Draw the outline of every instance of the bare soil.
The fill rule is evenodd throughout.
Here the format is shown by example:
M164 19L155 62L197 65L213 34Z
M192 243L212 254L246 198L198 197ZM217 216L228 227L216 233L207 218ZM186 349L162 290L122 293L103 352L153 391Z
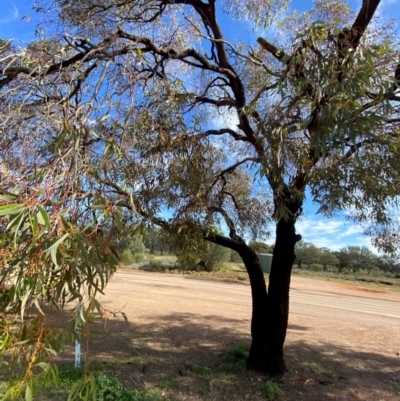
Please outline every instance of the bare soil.
M157 388L169 400L233 400L265 400L266 396L261 391L261 385L270 378L255 372L226 373L223 368L225 350L240 343L248 346L250 342L250 302L245 302L231 291L228 303L221 297L222 285L226 285L229 291L229 284L220 283L208 294L191 291L190 283L169 285L167 290L157 281L131 286L126 276L115 276L102 302L108 307L115 310L123 309L129 320L129 325L122 319L110 319L105 329L99 321L92 327L88 343L90 359L102 363L106 372L114 374L127 386L138 388ZM290 318L285 350L286 360L289 371L285 376L275 380L283 392L282 401L319 401L324 400L349 401L400 401L400 319L341 311L320 310L311 306L298 307L294 306ZM314 291L396 301L400 302L400 294L353 285L301 278L293 278L292 287L297 290ZM63 357L67 360L72 360L72 346ZM149 272L149 278L169 276ZM248 284L243 284L243 291L247 290Z

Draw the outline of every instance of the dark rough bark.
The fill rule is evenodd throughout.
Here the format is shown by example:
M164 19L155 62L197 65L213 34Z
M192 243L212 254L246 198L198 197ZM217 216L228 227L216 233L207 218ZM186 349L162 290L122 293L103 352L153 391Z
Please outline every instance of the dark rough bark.
M251 331L252 341L248 361L248 368L257 370L273 376L281 375L287 371L283 357L283 347L287 330L289 311L289 291L292 266L295 259L295 243L301 239L301 235L296 235L295 228L295 217L290 218L282 219L277 223L276 234L276 241L274 249L268 291L260 261L256 253L241 239L234 240L220 235L213 235L207 238L208 240L237 251L245 264L250 280L252 296L252 308ZM301 205L295 205L291 210L292 216L296 216Z
M258 370L274 376L281 375L286 372L286 368L283 356L283 347L287 330L289 311L289 291L292 266L295 259L294 247L296 243L300 238L295 232L295 227L294 220L287 220L281 219L277 224L276 237L268 289L268 294L265 301L262 297L261 290L252 286L253 302L252 333L252 342L249 355L248 364L249 368ZM255 298L254 292L257 293Z
M358 46L362 37L370 23L378 7L382 0L363 0L361 8L353 24L352 29L351 45L354 49Z
M261 365L253 363L254 361L254 354L265 349L265 345L268 337L268 331L271 326L268 317L268 298L266 284L260 261L256 253L248 247L244 247L238 252L242 258L249 276L252 295L252 309L251 330L252 342L248 362L248 367L260 370L263 370ZM261 357L263 357L262 352Z

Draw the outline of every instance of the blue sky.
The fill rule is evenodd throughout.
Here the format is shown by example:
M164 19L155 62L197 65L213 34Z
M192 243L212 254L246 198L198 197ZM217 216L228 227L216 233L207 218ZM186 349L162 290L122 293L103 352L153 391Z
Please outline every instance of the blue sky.
M297 224L297 231L302 235L304 240L311 242L320 247L327 247L335 250L348 245L365 245L373 249L368 238L362 235L362 228L346 221L345 215L329 219L327 219L323 216L316 214L317 206L312 204L308 199L304 207L304 216ZM0 38L4 39L9 38L14 40L22 44L27 42L34 37L35 24L39 22L39 18L30 8L34 1L32 0L0 0ZM378 13L384 18L395 18L397 22L400 22L400 0L383 0ZM291 7L300 11L307 9L311 6L312 0L296 0L292 2ZM358 11L362 0L351 0L349 2L351 7Z

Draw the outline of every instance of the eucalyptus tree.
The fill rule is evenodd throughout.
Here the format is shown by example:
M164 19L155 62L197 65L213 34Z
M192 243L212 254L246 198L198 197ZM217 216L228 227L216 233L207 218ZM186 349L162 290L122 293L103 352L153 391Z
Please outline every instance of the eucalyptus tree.
M378 258L377 263L379 269L385 272L388 272L394 275L395 278L400 278L400 265L398 255L392 255L384 255L383 256Z
M372 268L376 266L376 255L370 250L364 246L360 247L360 246L351 245L344 248L339 251L345 255L343 257L346 261L347 266L355 273L361 270L367 270L368 274Z
M88 204L81 202L78 211L96 210L104 221L121 222L126 209L138 223L157 225L175 237L181 258L201 252L201 239L235 250L242 258L250 278L252 297L251 346L247 366L272 374L282 374L286 369L282 353L288 322L290 279L296 244L301 238L295 229L307 191L327 217L345 208L351 211L350 218L366 225L366 232L374 237L378 246L395 245L397 239L390 216L399 191L397 150L399 145L398 51L391 25L370 24L380 0L364 0L356 16L345 4L332 1L317 1L312 9L302 14L294 13L281 17L287 1L230 1L219 5L216 1L186 0L46 0L37 6L51 23L51 35L21 49L4 48L1 61L2 165L18 176L15 159L26 160L35 180L40 180L39 171L57 171L53 166L63 166L66 182L60 179L55 187L70 203L87 193ZM264 239L270 222L276 224L276 236L268 288L257 256L246 240ZM270 37L238 41L232 33L240 23L270 32ZM31 189L31 205L47 206ZM229 25L218 20L222 12L231 15ZM13 193L9 181L2 180L2 188ZM24 143L27 155L16 150L17 143Z
M321 255L321 250L311 243L303 241L298 241L295 248L295 253L296 257L294 262L298 265L299 268L302 268L302 265L305 264L310 265L314 263L319 263Z
M328 266L336 266L340 264L340 261L334 253L330 250L326 248L321 248L320 250L319 263L323 265L324 270L326 270Z

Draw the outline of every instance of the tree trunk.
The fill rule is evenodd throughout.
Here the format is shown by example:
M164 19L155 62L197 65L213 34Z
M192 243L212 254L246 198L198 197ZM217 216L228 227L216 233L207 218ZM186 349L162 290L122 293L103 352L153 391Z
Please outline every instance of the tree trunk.
M301 236L295 234L295 217L286 219L282 219L277 223L275 244L269 282L268 293L260 261L256 253L239 237L233 239L214 234L205 238L210 241L229 248L238 252L244 263L250 279L252 298L252 308L251 331L252 341L247 364L249 369L254 369L273 376L281 375L286 372L286 368L283 357L283 347L287 330L289 311L289 291L292 266L295 259L294 249L296 242L300 240ZM299 205L292 215L296 216Z
M256 363L254 356L256 355L253 353L259 350L264 350L270 325L268 318L268 300L267 289L265 280L260 261L256 253L250 248L246 246L238 251L244 263L250 279L252 298L252 307L251 330L252 342L248 362L248 367L259 370L263 370L263 364Z
M268 289L267 293L264 279L259 260L254 260L254 256L245 251L241 253L250 278L253 302L253 309L251 327L252 341L248 361L248 367L274 376L281 375L286 372L286 368L283 356L283 347L287 330L289 311L289 291L292 266L295 259L294 249L296 242L302 238L295 233L295 221L291 219L287 220L281 219L277 224L276 237Z

